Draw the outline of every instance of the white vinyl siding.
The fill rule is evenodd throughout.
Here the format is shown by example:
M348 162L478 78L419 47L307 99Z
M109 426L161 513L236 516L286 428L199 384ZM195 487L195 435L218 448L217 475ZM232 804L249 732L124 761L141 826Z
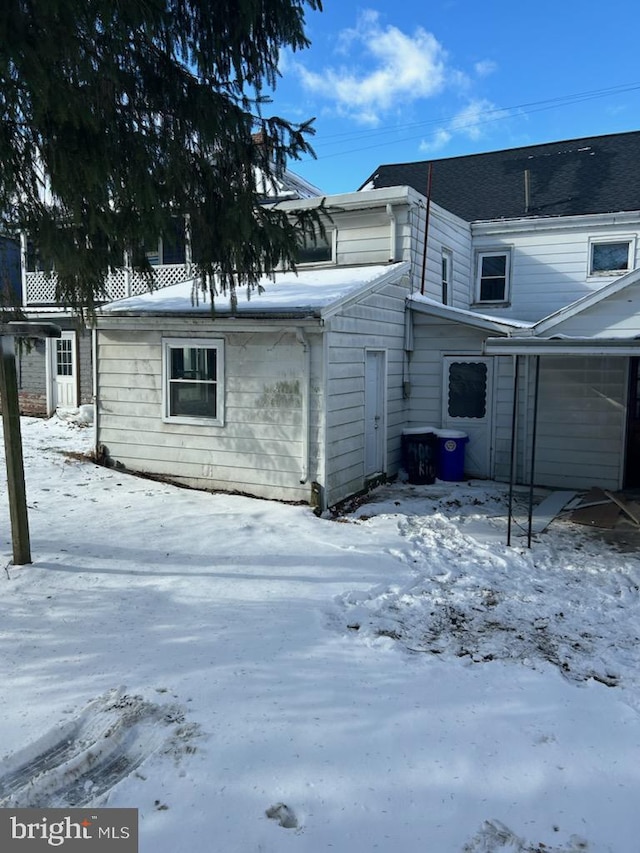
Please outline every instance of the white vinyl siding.
M482 437L473 428L473 420L466 420L463 427L450 422L445 423L447 391L445 385L447 371L443 369L443 363L458 356L462 362L476 358L481 362L482 344L485 336L484 332L461 324L416 313L414 315L414 347L411 357L411 390L408 427L419 427L423 426L457 428L473 433L472 440L477 446L467 448L473 457L484 460L481 476L492 476L495 395L491 394L486 403L487 422L482 431Z
M556 325L547 334L599 338L635 338L640 336L640 284L636 283L625 288Z
M571 356L560 358L541 355L534 481L540 486L580 489L588 489L594 486L617 489L621 484L624 459L624 444L626 389L628 358ZM497 357L494 474L496 480L508 481L510 473L514 359L510 356ZM516 445L516 482L529 482L534 408L535 357L520 357Z
M330 318L327 336L327 404L326 419L327 451L326 496L330 505L365 487L365 367L367 350L384 351L386 361L386 448L387 474L396 474L400 464L400 436L405 424L407 404L403 397L403 381L405 302L408 290L408 276L399 282L388 284L357 302L344 308L338 315Z
M307 336L311 350L311 376L309 396L309 461L307 481L300 483L306 464L303 425L305 354L293 328L235 333L222 321L216 321L211 340L224 339L225 359L225 426L163 421L162 338L167 331L174 339L184 335L185 344L190 344L194 330L200 340L213 330L211 320L168 318L119 322L117 327L97 331L98 363L98 440L114 461L132 470L167 476L174 481L199 488L233 490L259 496L285 500L309 500L312 480L317 479L320 436L321 336L308 329Z
M590 276L590 240L604 240L602 224L590 226L586 218L581 228L567 226L556 220L553 226L536 221L527 228L523 226L521 230L506 230L499 236L499 223L486 224L480 223L472 226L474 250L480 252L512 247L511 262L511 291L508 307L491 307L491 314L535 321L541 319L605 285L612 277ZM631 228L627 222L618 226L612 225L606 229L606 240L629 240ZM630 262L633 269L639 265L638 241L634 240L633 250Z
M554 358L542 356L540 360L540 385L536 448L535 481L538 485L587 489L593 486L615 489L621 486L624 457L624 440L628 359L619 357L579 357Z
M337 233L336 260L338 265L354 265L387 263L390 259L392 251L391 244L391 225L389 217L383 208L371 211L359 211L349 214L332 214ZM400 238L396 236L396 245L393 249L397 260L401 259L399 246ZM404 212L399 208L396 212L397 217L406 220L406 209Z
M415 245L412 241L412 229L415 219L411 212L416 204L420 203L420 196L408 187L395 187L386 189L332 196L326 198L326 215L324 222L327 231L335 231L335 244L334 259L337 266L346 266L380 264L392 261L410 260ZM307 208L318 208L317 199L303 201L291 201L278 203L278 209L293 212ZM320 261L318 265L322 266L327 261Z
M424 290L424 295L442 303L442 252L444 247L451 252L455 262L452 266L452 277L449 287L448 304L457 307L468 308L470 303L471 256L471 228L469 224L432 203L430 208L428 241L424 285L422 279L423 257L423 245L425 222L425 207L423 201L420 206L413 207L410 215L412 230L415 236L413 251L411 257L412 264L413 292Z

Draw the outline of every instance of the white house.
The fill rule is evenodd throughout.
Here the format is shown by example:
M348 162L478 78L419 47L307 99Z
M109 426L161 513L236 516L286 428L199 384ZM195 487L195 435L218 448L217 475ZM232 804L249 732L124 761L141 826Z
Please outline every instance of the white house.
M91 403L95 397L92 335L74 311L57 303L55 297L56 279L51 270L38 255L36 248L23 233L21 241L21 307L28 319L51 321L62 328L62 338L45 341L36 341L28 348L21 348L18 353L18 373L20 404L23 414L51 415L57 408L75 408L82 403ZM189 231L182 219L177 218L175 233L170 241L159 238L155 244L146 247L146 254L154 272L154 289L161 289L191 279L192 271ZM304 199L321 196L321 191L291 171L285 170L282 175L267 181L264 175L257 175L257 188L265 199ZM115 300L148 292L148 279L123 262L123 266L110 272L105 282L108 299Z
M381 166L355 193L280 202L288 210L323 203L328 215L326 241L319 240L295 274L281 271L233 315L221 299L213 316L208 305L191 304L189 284L114 303L104 310L96 325L97 439L103 454L113 463L199 486L329 506L399 470L402 429L421 427L454 428L467 432L466 475L559 486L616 488L640 485L637 279L640 275L640 132L562 142L437 161Z
M411 393L410 426L420 423L464 429L470 435L466 470L470 475L509 479L512 467L516 480L554 486L622 488L640 486L639 313L636 283L640 275L640 132L553 143L437 161L379 167L362 188L380 188L401 181L426 188L431 168L431 219L440 224L429 229L425 286L408 301L413 320L413 345L410 362Z
M192 282L111 303L98 315L96 329L97 439L102 457L132 469L166 476L189 485L329 506L363 489L370 481L399 471L401 432L408 419L407 300L415 286L411 277L412 236L423 201L412 189L403 187L281 203L290 210L323 203L327 218L326 239L317 241L308 258L303 254L297 272L281 271L261 282L262 293L240 294L234 313L227 298L217 297L215 307L193 299Z

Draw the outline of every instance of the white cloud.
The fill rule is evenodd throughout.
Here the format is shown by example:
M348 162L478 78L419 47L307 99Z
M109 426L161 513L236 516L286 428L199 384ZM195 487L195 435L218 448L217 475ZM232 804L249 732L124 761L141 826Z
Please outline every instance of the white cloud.
M434 36L420 26L410 36L393 25L382 26L377 12L369 10L360 15L355 27L341 32L338 41L338 52L344 56L358 55L359 60L347 63L338 68L328 67L319 72L308 71L303 65L298 66L302 84L307 90L334 102L339 113L370 125L377 125L384 115L400 106L439 94L457 72L447 69L447 52Z
M498 66L496 62L492 60L483 60L476 63L474 67L476 74L480 77L484 77L488 76L492 74L497 70Z
M450 122L450 129L454 132L462 133L475 141L482 136L485 129L483 125L494 118L496 113L500 113L505 111L498 110L493 103L485 99L481 99L472 101L457 114Z
M456 135L462 135L474 141L481 139L489 128L496 121L505 119L511 115L510 111L499 108L488 99L477 99L470 102L454 116L443 126L434 131L429 137L422 140L419 147L422 152L432 153L441 149Z
M421 152L433 154L443 149L450 141L453 134L444 128L438 128L429 140L422 140L418 148Z

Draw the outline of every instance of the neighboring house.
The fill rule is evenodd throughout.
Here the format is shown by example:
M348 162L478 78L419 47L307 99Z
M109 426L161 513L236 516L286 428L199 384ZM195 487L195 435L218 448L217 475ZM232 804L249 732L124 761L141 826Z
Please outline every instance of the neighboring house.
M469 435L467 473L508 480L513 459L515 480L554 486L618 488L640 486L640 382L638 372L640 352L640 306L637 281L640 277L640 132L560 142L436 161L431 165L431 217L438 225L429 231L424 294L414 294L408 302L413 319L410 425L427 424L464 429ZM429 183L429 162L381 166L362 187L378 189L401 182L425 189Z
M640 273L640 132L548 144L435 161L379 167L357 193L279 202L287 210L323 203L328 215L326 236L302 254L298 277L282 270L233 315L221 298L212 317L209 305L191 305L189 283L109 305L97 320L97 440L105 457L132 469L168 477L190 485L331 506L379 478L399 472L402 428L429 427L463 429L468 435L466 474L501 479L530 480L542 485L615 488L640 484L639 277Z
M29 242L23 234L21 252L22 258L21 305L27 319L52 321L62 329L61 339L38 340L18 351L17 364L21 412L27 414L50 415L58 408L73 408L94 401L94 362L92 335L75 313L55 302L55 278ZM170 242L159 239L157 245L147 247L147 257L155 272L154 288L159 289L190 279L192 275L188 232L178 219L175 238ZM261 188L266 199L304 199L319 196L321 191L287 169L278 181L263 182ZM113 300L148 292L148 284L145 276L124 265L108 276L106 284L109 298Z

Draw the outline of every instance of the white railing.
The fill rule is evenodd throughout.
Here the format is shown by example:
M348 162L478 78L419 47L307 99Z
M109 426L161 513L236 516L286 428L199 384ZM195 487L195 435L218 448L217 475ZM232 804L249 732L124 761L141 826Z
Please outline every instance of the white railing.
M121 268L111 272L107 277L107 291L109 300L114 300L147 292L149 288L146 277L127 268ZM55 276L50 276L44 272L27 272L25 275L26 283L25 306L46 305L55 305L55 289L56 285ZM160 289L180 282L189 278L189 268L183 264L154 266L155 277L153 283L153 289Z

